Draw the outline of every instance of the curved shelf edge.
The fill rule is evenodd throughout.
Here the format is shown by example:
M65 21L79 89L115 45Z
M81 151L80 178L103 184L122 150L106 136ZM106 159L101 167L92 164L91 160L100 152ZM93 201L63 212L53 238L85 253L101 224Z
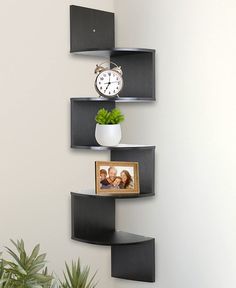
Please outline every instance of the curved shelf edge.
M134 149L139 150L146 149L150 149L154 150L155 148L155 146L151 145L143 145L125 144L120 144L117 146L110 147L100 146L95 146L75 145L71 145L71 148L76 149L87 149L99 151L119 150L127 150Z
M123 195L121 194L107 195L89 194L85 194L81 193L71 192L71 195L76 197L77 196L96 198L100 198L106 199L110 198L111 199L124 199L141 198L155 196L155 193L148 193L132 194Z
M78 55L92 56L101 57L107 57L120 54L124 54L143 53L155 53L155 49L143 48L108 48L106 49L92 49L86 50L70 51L71 54Z
M100 245L110 246L123 245L130 245L142 243L150 241L153 241L154 238L142 236L126 232L120 231L108 231L104 232L100 233L83 235L73 236L72 239L76 241L83 242L91 244Z
M129 96L131 97L126 97L120 96L118 99L117 97L111 98L98 97L74 97L70 99L72 103L73 101L76 102L107 102L126 103L144 103L155 102L155 100L154 98L140 97L135 97Z

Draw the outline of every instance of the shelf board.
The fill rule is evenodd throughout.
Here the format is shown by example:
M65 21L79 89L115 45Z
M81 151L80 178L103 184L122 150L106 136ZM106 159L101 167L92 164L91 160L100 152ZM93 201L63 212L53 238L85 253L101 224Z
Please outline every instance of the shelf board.
M102 199L101 198L121 199L139 198L154 196L155 196L155 193L149 193L129 194L123 195L125 194L118 194L108 195L94 194L90 193L92 194L85 193L87 194L81 193L71 192L72 197L73 196L77 196L98 198Z
M99 151L119 150L129 150L134 149L138 150L147 149L155 149L155 146L151 145L143 145L125 144L119 144L119 145L111 147L99 146L83 146L71 145L71 148L78 149L87 149Z
M78 55L92 56L99 57L104 57L106 58L112 56L128 54L147 53L155 53L155 49L139 48L114 48L110 49L93 49L87 50L71 51L70 53Z
M112 98L96 97L75 97L70 99L72 100L70 101L81 102L90 102L88 101L95 102L107 102L126 103L136 103L153 102L156 100L152 98L148 98L142 97L144 98L130 97L126 97Z
M83 235L73 236L72 239L78 241L92 244L101 245L113 246L118 245L125 245L142 243L153 240L153 238L149 237L142 236L126 232L120 231L110 231L104 232L100 233L94 233Z

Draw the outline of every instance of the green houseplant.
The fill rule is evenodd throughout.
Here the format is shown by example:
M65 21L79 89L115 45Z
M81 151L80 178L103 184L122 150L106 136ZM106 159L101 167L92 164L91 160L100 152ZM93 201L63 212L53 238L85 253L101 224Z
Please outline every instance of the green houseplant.
M61 287L64 288L95 288L97 285L97 283L94 283L94 280L96 273L89 279L90 268L87 266L83 269L82 269L80 264L80 260L78 259L77 263L72 261L71 267L70 268L66 262L65 264L66 268L66 272L62 273L64 274L64 280L60 282Z
M96 122L95 137L98 143L103 146L116 146L120 143L121 139L121 128L120 123L124 120L124 116L118 108L115 108L110 111L104 108L103 108L98 111L96 116L95 119Z
M39 254L40 246L37 244L29 255L27 255L24 245L24 241L22 240L15 242L12 239L11 241L15 247L16 252L6 246L7 253L11 256L11 260L8 260L1 258L0 263L1 287L6 288L10 287L15 288L46 288L51 287L53 277L47 274L46 261L45 263L46 254Z
M66 263L66 269L63 280L58 280L52 275L48 275L46 264L46 253L40 254L40 246L37 244L29 255L25 249L24 241L22 240L15 242L11 240L11 241L15 248L15 252L6 246L7 253L11 260L3 258L2 253L0 253L0 288L94 288L97 286L94 282L95 274L91 278L89 277L90 271L88 266L81 268L80 262L78 259L77 263L72 262L71 268Z

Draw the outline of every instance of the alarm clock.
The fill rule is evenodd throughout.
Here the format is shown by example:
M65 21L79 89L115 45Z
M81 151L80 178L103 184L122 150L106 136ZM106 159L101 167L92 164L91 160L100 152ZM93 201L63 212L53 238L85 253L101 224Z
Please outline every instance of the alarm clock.
M122 78L123 73L121 67L116 64L113 62L105 62L95 66L97 67L95 69L95 74L98 74L95 80L95 88L99 95L105 97L109 98L112 97L119 97L118 93L122 90L123 86L123 76ZM106 63L110 63L109 67L103 66ZM112 64L113 68L110 68Z

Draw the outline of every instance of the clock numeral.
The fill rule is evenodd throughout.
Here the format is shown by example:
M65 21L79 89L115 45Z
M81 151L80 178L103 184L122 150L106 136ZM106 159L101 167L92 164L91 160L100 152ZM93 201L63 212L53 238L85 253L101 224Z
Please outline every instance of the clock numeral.
M104 79L105 78L101 77L100 80L103 81Z
M111 73L109 71L108 75L111 76Z

